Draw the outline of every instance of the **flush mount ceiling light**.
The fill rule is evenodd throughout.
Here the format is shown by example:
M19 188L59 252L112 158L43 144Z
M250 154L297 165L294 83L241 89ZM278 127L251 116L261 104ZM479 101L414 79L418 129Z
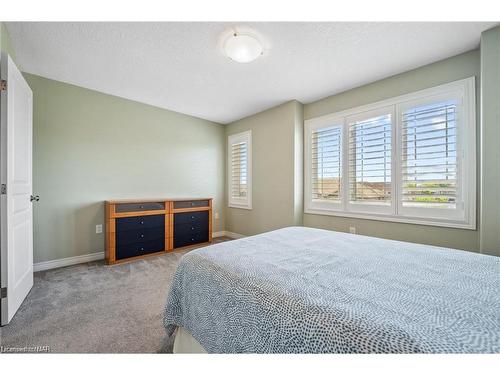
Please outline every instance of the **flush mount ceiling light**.
M244 34L235 32L228 36L223 45L223 50L226 56L235 61L241 63L246 63L251 62L255 60L263 54L264 49L262 43L258 39L253 36L246 33Z

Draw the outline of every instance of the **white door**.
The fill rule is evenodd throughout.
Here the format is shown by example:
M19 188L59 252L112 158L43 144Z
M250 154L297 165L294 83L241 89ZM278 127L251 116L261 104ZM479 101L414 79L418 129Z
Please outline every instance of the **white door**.
M31 197L32 193L32 91L11 59L7 54L2 53L0 74L2 80L6 81L7 89L1 91L1 141L0 145L1 157L1 174L2 192L0 201L1 251L1 286L4 296L6 291L6 298L1 298L1 325L8 324L33 286L33 221Z

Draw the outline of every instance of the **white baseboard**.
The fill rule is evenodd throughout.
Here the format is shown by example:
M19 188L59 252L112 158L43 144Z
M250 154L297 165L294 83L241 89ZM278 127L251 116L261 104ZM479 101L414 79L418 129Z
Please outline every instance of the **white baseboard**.
M62 267L104 259L104 252L98 252L96 253L88 254L84 255L65 258L48 261L44 262L36 263L33 266L34 272L37 272ZM212 234L213 239L214 238L226 236L235 239L242 238L246 236L240 234L227 231L219 231Z
M226 236L235 239L239 239L245 237L247 237L246 236L236 233L228 231L222 231L218 232L214 232L213 234L213 238Z
M33 266L34 272L42 271L51 269L73 265L93 261L100 260L104 259L104 252L95 253L78 256L71 257L36 263Z

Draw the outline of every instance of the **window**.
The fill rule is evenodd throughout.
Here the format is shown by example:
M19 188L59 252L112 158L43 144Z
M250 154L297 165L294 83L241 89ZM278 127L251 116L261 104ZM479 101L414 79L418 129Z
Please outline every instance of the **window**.
M337 207L341 204L342 188L342 123L335 124L311 130L311 141L310 148L311 162L310 166L311 176L311 181L310 192L314 206L318 208Z
M228 193L229 207L252 209L252 179L251 168L252 154L251 131L240 133L228 137Z
M445 218L451 215L461 216L463 209L463 199L459 196L458 181L458 160L457 149L459 145L457 139L457 127L458 113L462 112L461 100L457 98L418 103L409 103L403 106L401 112L401 198L400 203L401 211L417 216L428 215Z
M357 115L347 118L347 123L349 134L348 152L349 156L349 205L353 210L373 212L391 212L391 194L392 126L392 108L387 108Z
M305 121L305 213L323 214L475 229L476 178L475 123L475 85L474 78L463 80L338 113Z

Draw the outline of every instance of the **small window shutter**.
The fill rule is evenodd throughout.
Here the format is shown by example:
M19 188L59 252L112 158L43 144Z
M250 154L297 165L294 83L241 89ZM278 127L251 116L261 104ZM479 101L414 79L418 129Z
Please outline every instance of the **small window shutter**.
M392 126L391 115L389 114L355 121L349 124L349 192L350 202L363 203L379 203L390 204L391 198L391 138Z
M402 161L401 165L402 187L402 206L410 207L456 208L457 192L457 101L445 101L428 105L411 108L402 113Z
M232 164L231 169L232 173L231 180L231 194L232 198L241 199L246 199L248 192L247 180L248 174L248 146L247 142L240 142L231 144L231 160Z
M321 128L312 131L311 162L312 173L311 190L313 200L338 201L341 199L342 152L342 126L333 126L326 128Z

